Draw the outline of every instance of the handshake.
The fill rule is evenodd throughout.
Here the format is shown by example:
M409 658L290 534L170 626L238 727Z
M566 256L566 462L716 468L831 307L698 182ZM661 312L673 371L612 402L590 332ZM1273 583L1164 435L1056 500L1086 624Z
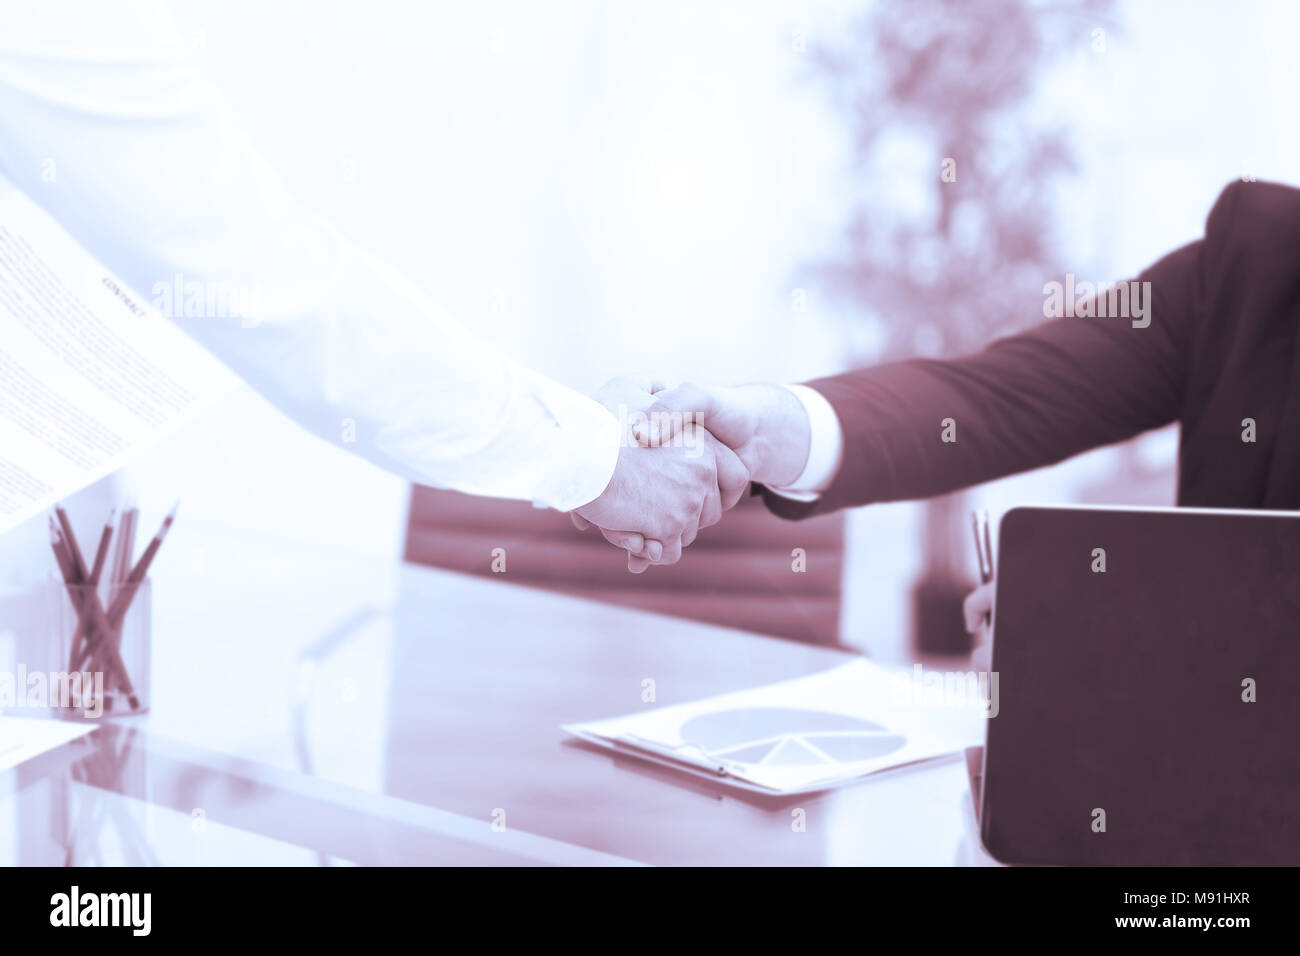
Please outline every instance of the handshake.
M687 384L669 388L649 380L618 378L605 385L594 397L618 417L623 433L614 474L602 495L570 513L580 531L595 526L609 543L627 552L629 570L638 574L653 564L674 564L702 529L717 523L740 499L751 480L781 488L797 480L808 459L811 437L808 415L798 397L784 386L759 384L734 387L705 387Z

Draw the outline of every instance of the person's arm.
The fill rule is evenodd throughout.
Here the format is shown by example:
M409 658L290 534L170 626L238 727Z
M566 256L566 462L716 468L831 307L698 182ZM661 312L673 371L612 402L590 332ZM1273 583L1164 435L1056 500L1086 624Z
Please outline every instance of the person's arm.
M1121 441L1178 419L1186 376L1186 338L1192 319L1187 293L1197 268L1199 243L1177 250L1138 278L1151 284L1151 324L1141 329L1125 318L1061 317L1019 334L999 339L978 353L951 360L908 360L808 382L833 406L844 430L843 457L836 476L813 503L793 502L769 490L764 499L775 512L792 517L856 505L933 496L1057 462L1090 449Z
M1141 299L1151 321L1141 328L1128 318L1065 317L996 341L978 353L951 360L914 359L807 382L835 411L833 424L781 385L758 385L724 388L687 385L657 393L655 411L673 416L694 411L719 439L737 448L770 509L784 517L797 518L849 506L933 496L1063 460L1085 450L1117 442L1178 419L1183 403L1190 339L1205 307L1202 285L1204 246L1204 239L1173 252L1141 274L1138 281L1150 283L1151 300ZM825 460L827 445L839 447L839 463L832 478L819 477L819 487L799 488L800 475L811 460ZM1230 213L1232 201L1225 195L1212 214L1207 234Z
M412 480L483 495L533 500L565 511L589 503L607 489L619 458L620 426L612 414L595 401L529 370L473 336L403 277L300 208L254 147L233 108L198 72L186 53L189 44L160 4L138 0L111 4L46 1L6 6L0 31L0 170L146 300L162 305L176 287L248 294L253 308L187 316L184 300L172 302L174 320L298 423L330 442Z

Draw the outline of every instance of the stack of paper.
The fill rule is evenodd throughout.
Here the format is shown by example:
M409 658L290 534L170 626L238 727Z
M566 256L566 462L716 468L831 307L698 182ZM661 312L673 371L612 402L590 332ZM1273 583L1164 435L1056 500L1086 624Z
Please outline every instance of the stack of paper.
M956 675L887 670L860 658L823 673L703 700L605 720L563 726L566 731L592 743L744 789L777 794L793 794L830 788L890 768L961 752L966 747L983 742L986 705L969 689L980 686L976 674Z
M43 753L61 746L92 731L96 728L91 724L57 720L0 716L0 771L4 771Z
M233 388L234 376L148 303L137 297L31 200L0 175L0 534L123 465L132 455L161 439Z

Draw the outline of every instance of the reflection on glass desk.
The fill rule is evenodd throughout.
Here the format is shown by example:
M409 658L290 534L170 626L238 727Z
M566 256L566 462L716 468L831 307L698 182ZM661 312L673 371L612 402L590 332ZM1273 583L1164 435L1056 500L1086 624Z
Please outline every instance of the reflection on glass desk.
M845 654L467 576L177 523L171 562L159 562L154 585L153 704L149 714L101 722L95 733L0 774L0 863L8 865L445 864L668 865L990 864L975 831L964 762L959 758L896 771L840 790L788 799L746 795L567 739L558 725L653 706L642 701L643 680L654 679L657 705L671 704L826 669L846 659Z

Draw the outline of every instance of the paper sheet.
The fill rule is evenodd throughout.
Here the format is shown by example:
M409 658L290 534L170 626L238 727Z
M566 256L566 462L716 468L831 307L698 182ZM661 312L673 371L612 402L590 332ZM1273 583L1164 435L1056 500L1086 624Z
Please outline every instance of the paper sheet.
M0 175L0 534L119 467L132 455L162 437L234 386L234 376L162 315L133 294L32 201Z
M81 722L0 716L0 773L87 734L94 729L94 725Z
M622 717L563 726L564 730L587 741L747 789L790 795L829 788L893 767L954 753L983 742L989 680L976 674L889 670L859 658L827 672L694 702L650 710Z

